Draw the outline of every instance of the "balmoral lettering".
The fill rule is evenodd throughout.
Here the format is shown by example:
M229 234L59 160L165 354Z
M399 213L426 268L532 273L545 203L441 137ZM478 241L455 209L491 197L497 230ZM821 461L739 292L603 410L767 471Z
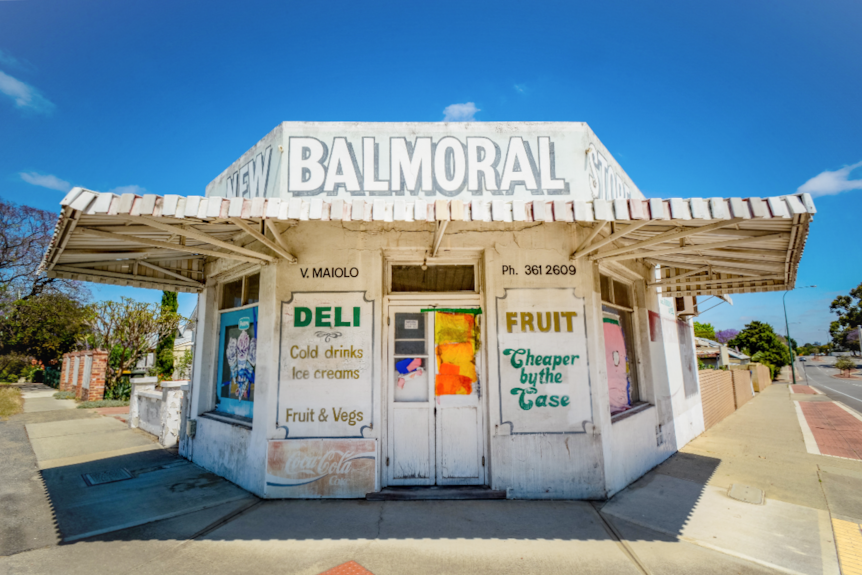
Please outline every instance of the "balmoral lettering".
M439 195L454 197L466 191L478 197L485 191L493 195L514 195L516 185L524 188L533 195L570 195L570 182L556 176L556 159L553 140L548 136L539 136L534 140L512 135L504 149L487 137L467 137L462 140L448 134L435 141L430 137L416 137L411 141L404 137L380 138L365 136L355 145L342 135L325 141L313 137L291 136L288 140L288 191L292 196L336 195L343 191L353 196L369 196ZM381 173L381 167L389 164L389 173Z

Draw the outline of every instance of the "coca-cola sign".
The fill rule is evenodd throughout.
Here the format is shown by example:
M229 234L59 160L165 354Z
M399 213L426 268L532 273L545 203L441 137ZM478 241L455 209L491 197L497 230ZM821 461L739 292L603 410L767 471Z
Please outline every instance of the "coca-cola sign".
M268 442L266 492L268 497L301 498L357 498L376 490L375 467L377 449L375 439L309 439L305 440L274 440Z

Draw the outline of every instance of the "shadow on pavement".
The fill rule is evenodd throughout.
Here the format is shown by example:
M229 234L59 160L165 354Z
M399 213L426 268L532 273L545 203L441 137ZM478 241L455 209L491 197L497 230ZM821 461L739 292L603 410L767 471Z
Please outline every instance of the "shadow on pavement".
M414 501L389 502L357 500L260 500L260 505L226 505L222 514L216 509L192 513L139 527L114 531L87 538L91 541L125 541L173 539L196 536L209 540L278 540L463 539L562 540L614 540L613 533L591 503L584 501L535 501L513 500L485 501ZM677 454L661 466L679 476L685 476L688 489L664 493L668 510L675 524L664 524L680 533L697 503L704 485L718 465L719 460L690 454ZM60 486L74 483L81 489L98 489L82 487L81 474L91 472L90 463L50 471L46 483L58 486L56 494L51 490L61 533L66 523L75 526L82 519L74 508L66 508L67 502ZM200 480L187 483L178 482L159 486L159 495L179 493L182 498L206 499L206 492L211 486L203 475ZM123 504L113 513L129 513L130 517L141 512L137 505L146 505L153 516L170 506L170 502L150 501L157 493L145 497L143 493L135 497L136 505ZM125 492L122 486L127 481L100 487L114 503L124 500ZM97 462L102 466L139 465L140 458L128 464L123 457ZM654 534L662 542L676 539L667 532ZM212 482L224 480L212 475ZM158 465L161 460L154 460L150 465Z

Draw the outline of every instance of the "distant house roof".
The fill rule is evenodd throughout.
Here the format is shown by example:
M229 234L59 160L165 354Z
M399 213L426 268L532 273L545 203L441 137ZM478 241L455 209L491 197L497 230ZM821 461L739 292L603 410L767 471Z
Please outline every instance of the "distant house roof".
M696 349L697 357L702 358L719 357L721 344L707 338L695 337ZM728 353L731 358L742 360L747 360L751 357L732 348L728 347Z

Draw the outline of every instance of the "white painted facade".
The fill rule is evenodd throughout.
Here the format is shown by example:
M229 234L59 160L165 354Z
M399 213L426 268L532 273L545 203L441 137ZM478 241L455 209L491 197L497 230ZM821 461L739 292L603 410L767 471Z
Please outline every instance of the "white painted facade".
M536 499L601 499L613 495L704 431L691 326L674 316L674 302L645 284L656 279L656 267L634 261L602 263L569 259L591 230L564 222L449 221L434 257L435 224L424 221L317 221L292 224L280 236L299 263L280 260L262 267L223 259L206 265L206 287L199 297L193 379L185 418L196 422L194 438L181 434L182 455L262 497L354 497L392 485L476 484L507 491L508 497ZM469 199L501 193L528 200L563 193L567 201L644 197L585 124L326 124L286 123L279 126L207 187L208 196L295 198L315 194L340 199L376 195L415 199L439 197ZM394 319L397 311L434 308L480 308L476 382L467 396L432 397L423 405L394 404ZM219 363L225 342L220 342L220 303L226 283L259 271L261 280L256 315L253 404L250 418L238 419L215 412ZM633 355L641 403L612 418L600 274L630 287ZM569 398L567 405L519 407L517 372L504 351L532 345L555 357L578 358L547 368L561 379L560 384L538 385L539 396L549 389ZM391 293L392 265L475 265L475 290L469 293ZM436 171L426 191L421 173L415 172L416 187L394 186L392 153L402 139L421 149L418 138L428 138L428 163ZM324 343L334 315L323 315L320 333L298 329L297 307L328 310L342 305L340 335ZM289 356L310 345L317 340L319 354L333 343L363 350L363 357L317 363ZM318 168L308 163L323 157L319 147L291 156L291 147L312 141L321 142L330 161L336 150L353 163L357 179L321 161ZM424 477L399 478L392 468L407 450L429 464ZM524 311L558 322L556 328L515 336ZM507 187L524 162L507 160L513 154L535 164L532 174ZM475 426L448 415L457 432L447 436L442 413L475 416ZM470 166L483 158L480 147L497 152L497 167ZM333 421L329 413L362 413L362 421ZM351 372L349 381L332 379L336 364ZM271 472L274 465L297 485L290 488ZM362 309L355 336L349 309ZM465 480L439 470L463 466ZM300 422L295 413L315 413L317 420ZM295 477L330 484L313 489ZM311 383L295 379L309 365ZM435 163L438 144L451 146ZM289 165L307 170L305 176L290 174ZM314 269L344 270L324 277ZM324 470L320 457L338 459ZM331 373L313 377L318 364ZM484 169L487 177L467 181ZM348 182L328 187L327 179ZM435 364L425 363L431 377ZM402 153L399 166L409 165Z

